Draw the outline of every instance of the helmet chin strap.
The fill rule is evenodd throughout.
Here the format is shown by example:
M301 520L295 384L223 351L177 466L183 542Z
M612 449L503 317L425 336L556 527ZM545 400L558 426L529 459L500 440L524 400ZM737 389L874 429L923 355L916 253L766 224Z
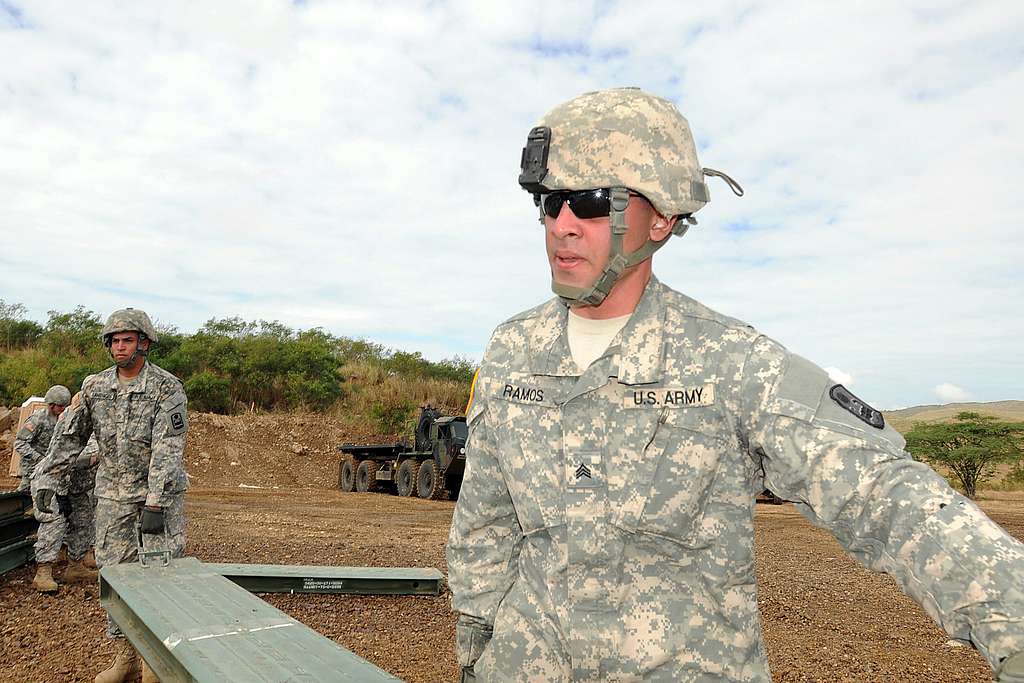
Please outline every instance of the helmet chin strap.
M628 254L624 253L623 242L628 228L625 217L625 213L629 200L629 190L624 187L612 187L609 216L611 236L611 242L609 258L602 272L590 287L574 287L559 283L552 276L552 289L567 306L580 305L598 306L603 302L625 270L642 262L663 246L671 235L660 241L654 241L649 238L640 248ZM697 220L691 216L682 216L676 223L671 234L682 236Z

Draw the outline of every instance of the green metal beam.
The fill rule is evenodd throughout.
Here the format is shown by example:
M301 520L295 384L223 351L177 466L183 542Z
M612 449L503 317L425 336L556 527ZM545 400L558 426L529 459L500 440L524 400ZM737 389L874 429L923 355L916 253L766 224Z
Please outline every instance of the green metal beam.
M32 516L19 515L21 516L0 519L0 546L4 546L25 539L36 532L38 523Z
M165 567L135 563L104 566L100 571L100 601L163 683L301 682L378 682L399 680L249 593L194 558L171 559Z
M31 505L31 498L28 493L16 491L0 491L0 520L9 517L22 515Z
M0 547L0 574L4 573L20 566L26 563L32 559L34 555L34 540L30 539L23 539L7 545Z
M207 567L249 591L256 593L335 593L369 595L440 595L443 576L437 569L271 565L206 563Z

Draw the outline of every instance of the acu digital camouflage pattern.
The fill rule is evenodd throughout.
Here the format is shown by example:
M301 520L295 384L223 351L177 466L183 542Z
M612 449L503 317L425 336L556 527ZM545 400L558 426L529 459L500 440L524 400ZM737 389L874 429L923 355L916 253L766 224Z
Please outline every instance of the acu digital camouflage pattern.
M154 343L159 341L158 335L147 313L141 309L128 308L118 310L110 315L99 336L101 341L105 341L107 336L118 332L134 331L143 333Z
M120 389L115 366L88 378L83 384L81 404L54 439L53 458L37 473L39 489L50 489L62 494L67 492L69 484L69 463L80 453L90 434L95 434L99 449L100 462L96 477L95 493L96 497L122 502L143 502L147 505L165 507L174 497L188 489L183 460L187 423L185 394L180 380L147 360L138 376L124 390Z
M710 200L688 123L671 102L634 88L618 88L585 94L560 105L545 115L539 125L551 128L551 141L547 164L548 172L541 182L549 190L580 190L621 186L642 193L662 215L671 216L696 212Z
M30 490L31 478L36 465L45 457L57 422L57 417L53 416L47 407L31 414L16 434L14 449L20 456L20 465L21 479L18 490L23 491Z
M40 522L34 547L36 561L42 563L55 562L62 545L66 545L71 560L79 560L93 547L95 538L95 520L94 516L95 500L93 493L97 465L90 465L91 458L99 452L94 436L90 438L84 450L72 461L68 495L61 499L69 504L70 509L59 508L52 513L44 513L35 509L34 516ZM68 409L59 418L56 429L60 429L63 423L71 414L73 409ZM33 483L32 494L34 498L38 490L35 479ZM47 463L46 458L40 463ZM40 469L47 466L42 464Z
M556 299L511 319L497 328L485 353L468 419L467 466L447 549L453 609L460 613L456 642L461 666L473 664L480 681L771 681L756 600L753 517L755 495L766 487L792 501L810 521L831 531L848 552L872 569L889 573L954 637L974 644L992 665L1024 648L1024 548L926 466L911 460L897 431L874 429L837 405L827 394L832 385L825 372L741 323L718 314L652 279L629 322L602 356L579 376L566 341L566 307Z

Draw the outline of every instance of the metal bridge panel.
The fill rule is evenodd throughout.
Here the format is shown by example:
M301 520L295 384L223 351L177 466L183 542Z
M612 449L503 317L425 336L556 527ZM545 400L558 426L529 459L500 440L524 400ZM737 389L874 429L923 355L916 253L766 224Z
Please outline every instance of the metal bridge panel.
M336 593L366 595L439 595L443 578L439 570L426 568L393 568L271 565L207 563L207 567L249 591L260 593Z
M279 682L303 682L394 681L399 680L242 589L195 558L173 559L167 567L147 566L136 563L105 566L100 571L101 602L164 683Z

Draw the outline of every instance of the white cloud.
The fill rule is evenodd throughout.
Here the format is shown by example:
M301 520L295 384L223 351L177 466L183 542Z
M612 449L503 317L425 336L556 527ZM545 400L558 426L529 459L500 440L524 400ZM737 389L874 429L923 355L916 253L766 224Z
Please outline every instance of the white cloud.
M0 252L0 298L26 303L37 318L81 304L101 312L125 305L148 306L156 317L187 330L214 316L240 315L326 329L441 355L479 356L495 323L550 296L536 209L515 183L525 133L546 109L583 91L632 83L675 100L692 125L704 164L727 171L743 183L748 195L738 200L717 182L697 228L657 254L660 279L723 312L744 319L806 357L857 369L858 392L879 405L929 402L933 388L922 377L965 376L980 400L1022 398L1024 316L1011 314L1024 298L1024 235L1017 227L1024 208L1024 62L1018 49L1024 16L1016 2L891 4L719 3L680 11L678 3L502 4L443 2L381 8L377 2L204 4L184 10L117 4L17 3L0 3L0 149L0 227L7 238Z
M939 399L945 403L952 403L973 401L973 397L969 392L962 388L953 384L948 383L944 383L934 387L934 393Z
M827 367L823 369L828 373L829 378L834 382L844 385L848 388L853 385L854 379L852 375L841 370L841 369L834 367Z

